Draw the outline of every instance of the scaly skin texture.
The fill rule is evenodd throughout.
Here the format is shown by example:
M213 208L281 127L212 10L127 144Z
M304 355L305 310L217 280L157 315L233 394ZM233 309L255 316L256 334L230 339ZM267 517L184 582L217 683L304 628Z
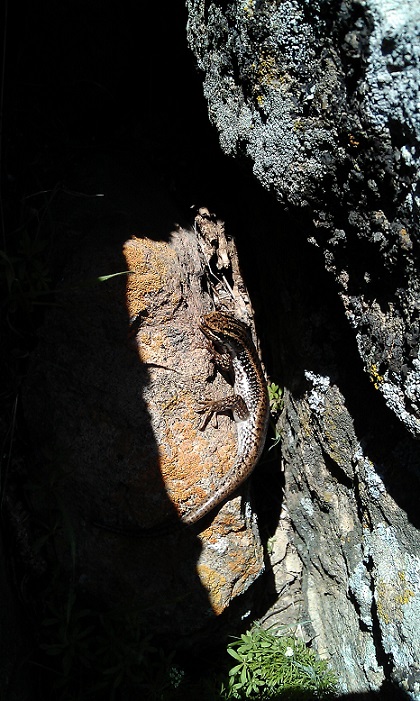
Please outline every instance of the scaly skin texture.
M269 402L266 382L257 352L248 328L245 324L226 312L216 311L204 315L200 321L200 329L212 345L212 353L217 363L226 370L232 371L234 375L234 394L225 398L214 401L202 402L199 411L205 415L201 427L205 426L213 413L231 410L237 426L237 451L234 463L221 482L217 490L205 501L182 516L181 523L187 525L195 524L233 494L249 476L260 458L265 442L269 416ZM179 523L179 516L147 529L125 529L101 523L95 523L96 526L118 533L135 537L144 536L163 536L174 532L174 525Z
M223 352L214 352L216 360L226 366L227 355L234 375L234 394L230 397L212 402L204 402L200 411L205 413L204 424L212 414L230 409L237 424L237 452L234 464L222 480L217 490L203 503L186 514L182 519L185 524L192 524L204 517L236 491L252 472L260 457L265 443L269 416L269 402L266 382L258 355L249 330L245 324L226 312L214 311L203 316L200 322L200 328L210 342Z

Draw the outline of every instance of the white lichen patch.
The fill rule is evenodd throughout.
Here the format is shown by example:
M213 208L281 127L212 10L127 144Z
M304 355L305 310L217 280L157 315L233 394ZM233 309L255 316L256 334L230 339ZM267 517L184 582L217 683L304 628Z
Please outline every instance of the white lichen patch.
M348 582L350 591L356 599L359 607L360 615L361 619L368 629L372 629L372 594L371 581L364 562L359 562L350 576Z
M328 376L324 376L314 373L313 371L305 370L305 377L312 385L312 389L309 390L307 394L307 401L313 412L322 414L325 409L325 396L330 386L330 379Z
M370 89L366 91L365 107L372 121L379 128L386 128L390 119L398 119L403 123L411 122L413 130L418 132L420 128L419 82L420 70L420 44L413 28L420 23L420 4L411 0L370 0L369 7L374 19L373 30L370 37L369 61L366 73L366 82Z
M420 639L418 635L418 622L420 618L420 555L415 556L402 550L394 527L388 525L383 522L376 525L368 540L368 545L374 564L375 599L378 619L381 629L384 651L392 657L397 668L414 670L419 667L420 653ZM420 552L419 543L413 543L412 552ZM406 641L404 645L400 645L402 640Z

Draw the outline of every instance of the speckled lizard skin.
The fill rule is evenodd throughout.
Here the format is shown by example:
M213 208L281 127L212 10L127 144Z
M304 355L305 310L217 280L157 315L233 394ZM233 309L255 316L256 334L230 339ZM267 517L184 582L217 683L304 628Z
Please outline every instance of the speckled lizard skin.
M269 402L266 382L258 355L249 330L245 324L230 314L219 311L213 311L203 316L200 321L200 329L211 343L215 345L213 352L216 361L226 368L228 363L234 375L234 394L226 398L210 402L203 402L199 411L205 414L202 424L205 425L212 414L231 410L237 426L237 451L234 464L222 480L217 489L209 498L182 517L182 521L187 524L195 523L205 516L235 492L240 485L250 476L261 455L266 437L269 415Z
M232 315L222 311L213 311L203 316L200 321L200 329L212 345L211 350L215 360L220 366L233 372L234 378L234 394L219 400L202 402L198 411L205 415L200 428L205 427L212 414L230 410L236 422L237 428L237 450L233 465L221 481L216 491L203 502L181 516L181 524L188 525L195 524L232 495L251 474L261 455L266 437L269 415L269 402L266 382L258 355L247 326ZM177 516L177 520L171 519L148 529L125 529L97 522L93 525L112 531L135 537L143 536L162 535L173 532L174 524L180 522Z

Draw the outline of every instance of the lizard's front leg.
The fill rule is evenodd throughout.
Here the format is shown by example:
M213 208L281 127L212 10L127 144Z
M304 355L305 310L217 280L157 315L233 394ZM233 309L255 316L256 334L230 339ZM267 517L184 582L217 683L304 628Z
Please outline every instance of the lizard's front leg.
M230 353L222 348L221 352L216 347L212 341L206 337L205 342L205 346L211 356L211 360L223 371L227 373L230 373L232 369L232 359Z
M249 415L249 411L243 398L238 395L230 395L230 396L216 400L207 400L199 402L198 414L199 413L205 414L204 415L198 427L199 430L203 430L211 419L213 415L230 411L235 421L242 421L247 419Z

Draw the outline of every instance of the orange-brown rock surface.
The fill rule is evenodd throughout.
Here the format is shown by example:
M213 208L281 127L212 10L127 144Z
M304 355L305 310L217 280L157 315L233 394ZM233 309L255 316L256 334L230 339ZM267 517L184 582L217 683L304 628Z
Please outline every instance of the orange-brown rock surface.
M81 250L68 266L58 307L51 311L32 364L26 395L26 407L33 435L49 452L61 475L54 493L73 528L77 576L83 591L110 606L123 602L142 607L157 631L189 632L202 628L209 618L221 614L233 599L247 590L264 569L262 547L255 517L250 506L247 486L207 519L201 528L182 526L182 515L208 495L234 461L236 449L235 424L229 416L222 416L199 431L198 401L230 394L230 385L215 368L198 323L200 314L214 307L215 300L234 311L240 306L253 319L249 301L236 269L228 285L217 271L217 235L210 248L197 227L193 230L177 229L163 241L138 235L125 241L122 247L107 244L101 251ZM221 265L230 265L228 256L236 256L233 244L223 239L227 247ZM86 282L126 271L90 286ZM70 566L61 552L63 567ZM212 281L206 275L213 265ZM46 506L34 503L35 511Z

